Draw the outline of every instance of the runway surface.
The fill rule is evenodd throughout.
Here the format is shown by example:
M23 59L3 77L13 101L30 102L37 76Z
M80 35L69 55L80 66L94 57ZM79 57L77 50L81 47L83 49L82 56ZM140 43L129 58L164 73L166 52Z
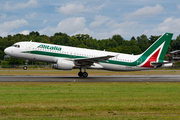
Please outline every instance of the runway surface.
M87 78L80 78L76 76L0 76L0 82L180 82L180 75L123 75L121 76L90 76Z

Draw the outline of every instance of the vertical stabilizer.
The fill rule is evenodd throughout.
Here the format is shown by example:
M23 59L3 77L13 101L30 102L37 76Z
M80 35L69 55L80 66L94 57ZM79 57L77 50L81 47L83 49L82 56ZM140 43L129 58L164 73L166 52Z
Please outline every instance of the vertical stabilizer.
M137 60L142 62L141 63L140 66L145 67L154 67L151 64L151 62L163 62L167 51L173 35L172 33L166 33L164 34L149 47L146 51L142 53L140 58Z

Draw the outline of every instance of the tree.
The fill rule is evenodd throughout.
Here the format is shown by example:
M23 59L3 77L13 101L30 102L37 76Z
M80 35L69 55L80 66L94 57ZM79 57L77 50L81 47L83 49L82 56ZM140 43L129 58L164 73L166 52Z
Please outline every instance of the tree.
M58 32L60 33L55 33L54 36L67 36L67 34L65 33Z
M21 65L25 64L25 60L19 59L12 57L11 56L8 60L9 64L12 65Z
M58 33L55 33L54 38L53 36L51 40L53 44L64 45L69 46L69 36L65 33L60 33L62 32Z
M1 60L4 59L4 55L5 55L3 51L0 50L0 58Z
M129 40L132 41L136 41L135 37L134 36Z
M109 39L108 41L107 39L106 45L109 47L114 48L112 47L117 47L118 45L118 43L114 40Z
M105 40L98 40L99 50L105 50L109 47L106 46L106 41L108 40L103 39Z
M121 44L125 41L124 40L120 35L114 35L112 38L112 40L115 40L118 44L119 45L123 45Z
M132 54L132 47L130 46L122 46L122 51L120 52L128 54Z
M132 47L131 45L131 51L132 49L131 54L137 55L142 53L141 48L140 50L139 46L137 46L133 45Z
M8 61L4 61L1 63L1 67L4 68L9 68L10 66L9 67L9 62Z
M178 36L177 36L176 40L173 40L172 43L172 49L170 50L179 50L180 48L180 35Z
M153 36L151 35L149 39L150 39L150 44L152 44L161 36Z
M93 49L98 49L99 47L99 46L96 39L93 39L92 37L90 38L87 40L86 39L86 44L88 48Z
M78 45L77 47L83 48L87 48L87 46L86 45L82 43L83 44Z
M117 52L119 51L115 48L110 48L106 51Z
M39 32L35 31L37 32L32 31L32 33L31 31L29 35L33 35L38 36L40 35Z
M120 54L121 50L122 52L122 47L118 46L116 48Z
M143 34L142 36L141 34L140 38L138 35L137 40L137 44L139 47L140 49L141 47L141 51L145 51L151 44L150 44L148 39L147 36Z
M77 47L79 45L79 41L75 36L71 36L69 40L69 46Z

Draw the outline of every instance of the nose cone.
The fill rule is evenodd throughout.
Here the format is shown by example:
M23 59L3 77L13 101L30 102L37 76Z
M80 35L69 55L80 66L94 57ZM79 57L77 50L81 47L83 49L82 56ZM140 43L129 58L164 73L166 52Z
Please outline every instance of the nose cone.
M5 54L9 55L10 53L9 47L8 49L7 47L4 51Z

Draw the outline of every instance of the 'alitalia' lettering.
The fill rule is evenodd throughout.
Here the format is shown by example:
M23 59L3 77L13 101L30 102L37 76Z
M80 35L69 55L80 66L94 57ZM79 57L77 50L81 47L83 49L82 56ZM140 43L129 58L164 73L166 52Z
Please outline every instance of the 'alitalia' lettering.
M62 48L60 47L54 46L44 45L42 44L37 47L37 48L48 49L52 50L56 50L61 51Z

